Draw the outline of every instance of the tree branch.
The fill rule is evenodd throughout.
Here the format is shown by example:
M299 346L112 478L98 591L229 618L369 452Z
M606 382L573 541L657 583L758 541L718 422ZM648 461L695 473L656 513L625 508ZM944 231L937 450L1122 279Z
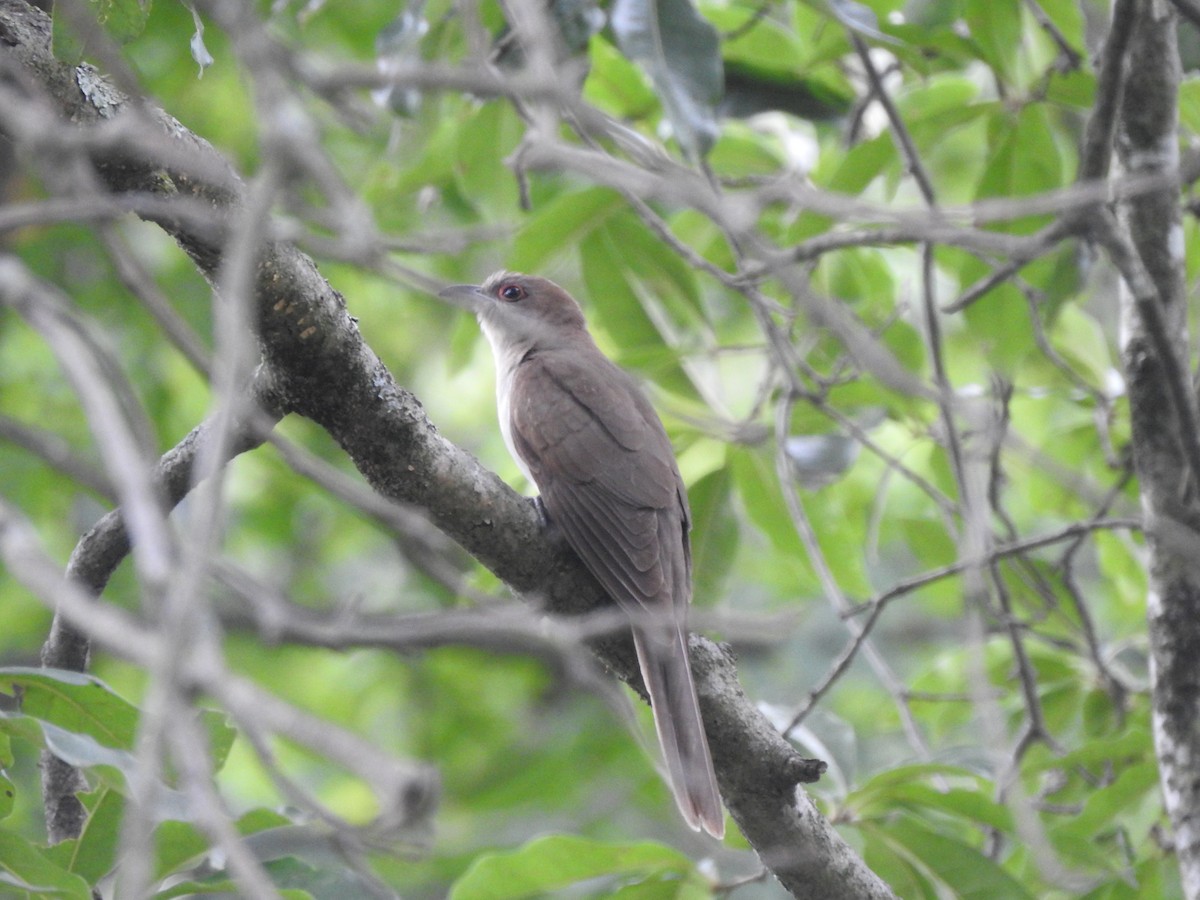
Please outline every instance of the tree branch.
M1200 672L1195 664L1200 651L1200 576L1196 564L1200 526L1197 475L1188 460L1194 453L1195 394L1188 388L1181 407L1179 376L1189 369L1188 299L1184 276L1184 240L1177 192L1166 190L1123 202L1118 209L1136 271L1124 267L1122 364L1130 400L1134 460L1139 480L1151 557L1148 617L1151 652L1154 737L1165 804L1174 832L1174 842L1185 897L1200 896L1200 731L1196 729L1195 700L1200 693ZM1178 153L1177 100L1181 75L1174 14L1164 2L1137 3L1125 87L1117 128L1117 154L1124 170L1139 173L1156 173L1174 167Z

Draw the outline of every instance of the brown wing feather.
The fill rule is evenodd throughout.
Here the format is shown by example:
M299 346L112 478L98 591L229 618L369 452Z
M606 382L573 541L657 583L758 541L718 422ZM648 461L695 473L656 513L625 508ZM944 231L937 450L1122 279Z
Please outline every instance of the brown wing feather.
M586 373L571 354L555 352L535 355L521 365L514 379L511 407L513 441L536 482L547 509L583 561L614 598L632 609L683 609L690 599L690 554L687 547L688 512L686 498L668 438L652 408L629 377L610 363L597 379L592 358Z

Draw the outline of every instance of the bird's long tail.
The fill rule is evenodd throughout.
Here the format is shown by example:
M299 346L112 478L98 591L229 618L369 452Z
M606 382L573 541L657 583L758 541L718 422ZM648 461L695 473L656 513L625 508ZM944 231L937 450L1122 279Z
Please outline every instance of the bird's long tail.
M685 632L675 622L659 626L634 625L633 636L640 667L650 700L660 745L667 766L671 787L682 815L693 829L705 831L719 839L724 836L724 818L707 740L690 668Z

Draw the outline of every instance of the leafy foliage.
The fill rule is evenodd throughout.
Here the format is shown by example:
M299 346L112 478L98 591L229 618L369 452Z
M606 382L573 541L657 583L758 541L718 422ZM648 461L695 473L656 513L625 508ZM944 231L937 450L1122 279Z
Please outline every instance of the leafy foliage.
M150 0L88 0L87 6L95 18L94 23L80 10L73 15L69 12L54 17L53 43L56 55L65 62L76 65L88 55L89 37L94 41L99 36L91 33L101 29L119 44L126 44L141 35L146 25L151 9Z
M688 0L615 0L611 14L611 26L617 42L626 56L640 63L650 76L681 146L694 159L704 156L711 148L717 133L714 111L722 86L719 41L714 27L695 10Z
M1027 4L969 0L814 2L615 0L605 30L590 33L591 4L568 11L583 25L566 43L589 63L579 94L606 127L567 114L542 130L545 93L509 100L432 76L367 100L360 66L341 88L318 71L369 59L390 76L461 59L507 29L500 6L483 2L470 20L448 0L410 6L351 2L259 5L270 26L249 36L214 18L203 40L214 61L199 81L188 43L197 27L183 5L108 2L98 16L148 95L253 176L285 158L272 220L316 258L374 348L447 436L519 486L494 423L491 362L472 325L417 291L407 273L471 283L500 266L552 276L582 300L602 348L646 381L675 441L693 507L697 621L735 646L746 686L804 752L828 760L831 773L812 790L822 811L899 897L1182 897L1156 782L1144 617L1148 583L1118 346L1117 275L1081 241L1050 242L977 297L971 292L1062 213L1054 203L1079 172L1079 137L1097 95L1088 23L1105 15L1099 3L1041 0L1042 22ZM436 764L444 790L433 836L386 829L387 805L362 778L283 735L260 738L212 702L194 703L213 778L247 844L285 897L351 896L374 890L465 899L537 896L703 897L742 879L736 897L780 896L738 834L716 849L683 829L651 762L601 691L599 703L547 659L452 644L404 654L271 643L272 615L444 613L498 587L496 579L453 552L435 558L295 472L280 451L265 446L228 465L219 573L242 572L264 597L248 613L225 577L214 577L198 598L221 620L223 665L281 699L395 754ZM0 887L16 896L85 897L115 866L158 682L138 663L96 650L93 677L29 668L51 623L46 601L0 569L0 676L14 695L0 720ZM219 348L212 292L187 259L155 226L123 218L94 229L82 210L77 223L44 222L8 233L8 250L60 289L127 378L159 454L206 416L212 388L137 298L155 294L207 349ZM46 343L13 310L0 307L0 496L30 518L46 551L63 565L80 535L108 508L100 445ZM215 842L167 766L157 784L152 867L156 898L238 889L210 852ZM45 748L85 771L86 828L75 841L43 847L35 759ZM310 423L286 420L278 431L335 469L348 470L342 451ZM578 167L525 168L527 143L550 139L589 155ZM984 561L968 554L965 480L986 497ZM147 599L142 574L125 565L102 598L131 610ZM60 187L33 166L14 188L20 202L46 201ZM1200 132L1200 87L1188 77L1179 108L1187 141ZM862 72L873 59L899 120L889 124ZM1200 269L1191 221L1182 248L1190 278ZM56 15L55 46L67 59L95 45L70 45ZM927 216L914 158L945 218ZM804 463L800 447L837 450L836 462ZM24 430L54 439L61 453L39 452ZM182 544L192 528L186 507L174 520ZM967 404L947 415L940 388ZM251 36L287 53L255 52Z

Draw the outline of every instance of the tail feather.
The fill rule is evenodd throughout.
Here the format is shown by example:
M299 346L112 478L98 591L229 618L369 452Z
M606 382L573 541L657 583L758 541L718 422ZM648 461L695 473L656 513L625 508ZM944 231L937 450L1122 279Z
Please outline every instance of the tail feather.
M633 633L638 660L650 700L659 740L675 799L684 818L693 829L705 831L718 839L724 836L724 818L707 740L688 659L686 638L681 628L672 624L663 628L635 625Z

